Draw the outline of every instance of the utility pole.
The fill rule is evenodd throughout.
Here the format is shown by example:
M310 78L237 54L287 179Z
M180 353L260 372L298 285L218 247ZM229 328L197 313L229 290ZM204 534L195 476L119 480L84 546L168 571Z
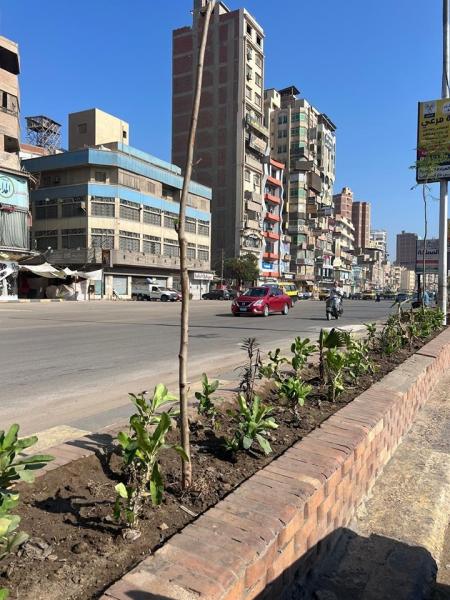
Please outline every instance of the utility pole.
M448 200L448 183L446 179L440 180L440 201L439 224L439 303L440 307L444 314L443 324L447 324L447 260ZM442 98L448 98L450 94L449 85L449 0L443 0L443 63L442 86Z
M224 250L222 247L221 254L221 283L223 286L224 280L223 282L224 276Z

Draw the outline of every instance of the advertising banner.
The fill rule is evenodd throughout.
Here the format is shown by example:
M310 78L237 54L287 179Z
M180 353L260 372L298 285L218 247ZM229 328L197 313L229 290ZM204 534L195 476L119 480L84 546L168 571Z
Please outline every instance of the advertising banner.
M418 107L417 161L416 168L416 179L418 183L431 182L450 178L450 99L441 99L423 102L419 102Z
M28 188L27 179L23 177L13 175L7 172L0 170L0 204L5 204L28 209L29 204L28 195Z

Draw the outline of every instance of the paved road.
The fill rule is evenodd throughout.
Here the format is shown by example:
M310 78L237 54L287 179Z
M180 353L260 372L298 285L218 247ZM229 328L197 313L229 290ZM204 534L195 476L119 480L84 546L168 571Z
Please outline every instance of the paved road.
M116 302L93 302L88 303L14 304L0 305L0 424L2 428L15 421L21 423L24 434L63 424L91 431L115 421L128 413L127 392L152 388L160 380L176 388L180 304ZM300 301L287 316L275 315L266 318L234 318L229 312L229 304L215 301L191 302L190 353L190 373L192 382L204 371L217 376L231 370L240 360L239 343L242 338L255 336L266 349L286 345L296 335L316 337L321 327L326 325L324 302ZM339 325L353 324L384 318L390 310L389 302L346 301L345 315Z

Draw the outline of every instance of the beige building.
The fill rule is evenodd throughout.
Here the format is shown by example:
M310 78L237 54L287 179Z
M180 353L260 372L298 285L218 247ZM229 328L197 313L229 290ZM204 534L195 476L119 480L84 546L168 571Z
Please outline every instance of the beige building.
M407 268L402 268L401 271L400 289L401 291L410 293L414 291L416 283L416 276L415 271Z
M263 249L262 220L263 166L268 147L268 131L264 124L263 106L264 74L264 31L248 11L241 9L232 11L220 0L216 4L211 20L204 69L202 95L197 133L193 175L196 180L213 189L211 208L212 218L213 264L219 262L223 252L225 257L237 256L250 252L260 257ZM183 167L185 163L186 147L193 97L196 63L196 50L199 45L206 0L194 0L192 25L173 31L172 157L172 162Z
M87 110L69 114L69 150L74 150L86 147L92 147L115 141L129 144L129 127L128 123L97 108Z
M99 281L96 291L98 295L111 296L114 290L119 296L128 298L149 279L162 286L179 288L179 248L176 229L183 178L179 168L122 142L124 130L128 133L128 124L96 109L69 115L69 124L87 123L86 140L81 140L75 126L75 141L69 137L70 151L26 160L22 164L40 180L39 188L31 194L33 216L32 245L42 252L48 251L47 260L55 265L86 271L104 268L103 288ZM191 180L186 215L188 265L191 290L195 299L207 290L210 273L211 220L210 209L211 190ZM101 144L85 147L84 141L95 141L101 139ZM105 132L105 123L112 123L110 135ZM87 119L86 114L94 115L94 122ZM98 117L100 133L96 132Z
M291 269L299 286L306 290L317 290L322 287L330 287L333 283L333 222L332 218L333 196L333 188L335 177L335 155L336 151L335 126L327 116L319 111L306 100L299 97L299 91L294 85L280 90L269 89L265 91L266 101L280 96L280 108L272 111L269 124L271 152L276 159L285 164L285 180L284 196L285 200L284 219L288 232L291 237Z
M29 185L30 179L27 173L21 170L19 154L20 149L19 98L19 83L18 76L20 72L19 50L17 44L12 41L0 36L0 202L0 301L16 299L18 294L18 281L19 261L30 255L29 248Z
M353 292L353 280L352 273L354 258L354 227L351 220L338 214L335 216L334 239L334 258L333 262L334 274L334 278L339 284L343 291L349 294Z

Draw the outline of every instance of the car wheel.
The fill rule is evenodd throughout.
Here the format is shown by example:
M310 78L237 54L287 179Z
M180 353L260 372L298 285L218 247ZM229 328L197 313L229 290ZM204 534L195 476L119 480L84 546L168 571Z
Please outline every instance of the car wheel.
M286 316L287 314L288 316L289 308L287 304L286 304L285 304L282 311L282 314Z
M269 315L269 307L266 305L265 304L262 315L264 317L268 317Z
M327 312L326 315L327 321L329 321L331 317L329 312Z
M163 302L167 302L168 300L168 296L164 295L162 295L160 299L162 303Z

